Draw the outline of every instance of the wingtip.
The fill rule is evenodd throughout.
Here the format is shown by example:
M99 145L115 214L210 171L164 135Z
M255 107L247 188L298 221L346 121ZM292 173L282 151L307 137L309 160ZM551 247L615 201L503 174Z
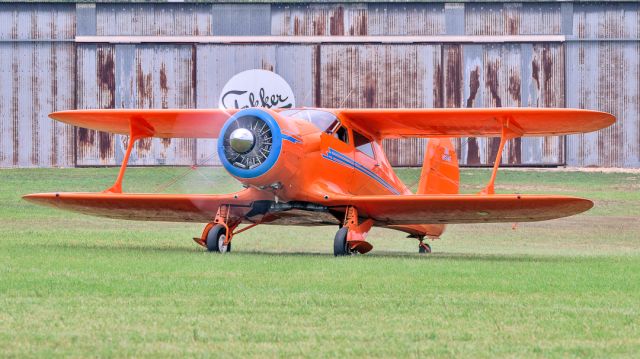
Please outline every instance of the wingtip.
M48 203L52 202L55 198L59 197L59 193L36 193L32 194L29 194L21 196L23 200L33 203L39 204Z

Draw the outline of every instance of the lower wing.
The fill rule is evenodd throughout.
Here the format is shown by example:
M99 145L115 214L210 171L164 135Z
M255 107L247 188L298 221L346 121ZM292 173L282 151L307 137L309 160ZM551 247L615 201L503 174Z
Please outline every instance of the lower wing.
M591 208L594 204L589 200L570 196L499 194L486 196L476 195L444 195L364 196L333 196L322 204L326 210L338 213L347 206L351 205L357 208L359 216L373 219L377 225L401 225L424 224L514 222L541 221L569 216L583 212ZM268 193L250 188L236 193L217 195L195 194L191 195L179 194L95 193L48 193L25 195L24 199L34 203L86 214L118 219L187 222L210 222L221 205L230 205L233 209L234 215L243 218L251 216L253 205L256 201L273 201L273 196ZM318 224L318 219L311 218L300 211L284 211L280 214L290 217L286 223L305 224Z
M195 222L204 223L212 221L221 205L232 205L236 215L243 217L250 211L255 200L272 199L271 195L267 197L260 191L252 189L247 189L234 193L217 195L195 194L148 194L126 193L45 193L27 195L22 198L34 203L85 214L117 219L180 222Z
M523 195L515 194L471 195L452 195L352 196L334 197L329 201L331 206L354 206L358 211L359 216L371 218L379 225L443 224L464 223L519 222L526 222L548 220L574 215L586 211L594 205L590 200L575 197L552 195Z

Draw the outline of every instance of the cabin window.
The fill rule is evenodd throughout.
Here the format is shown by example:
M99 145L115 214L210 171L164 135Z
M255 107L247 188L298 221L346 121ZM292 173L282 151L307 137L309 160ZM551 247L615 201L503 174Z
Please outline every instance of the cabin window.
M374 153L372 144L372 140L371 140L363 135L355 131L353 131L354 142L354 146L355 146L357 150L362 152L370 157L374 158Z
M348 132L346 128L342 126L340 126L334 133L334 137L345 143L349 143L348 134Z
M286 117L291 117L301 119L309 122L319 129L324 132L331 133L333 129L335 129L339 123L337 117L332 113L326 111L309 109L307 110L286 110L279 113Z

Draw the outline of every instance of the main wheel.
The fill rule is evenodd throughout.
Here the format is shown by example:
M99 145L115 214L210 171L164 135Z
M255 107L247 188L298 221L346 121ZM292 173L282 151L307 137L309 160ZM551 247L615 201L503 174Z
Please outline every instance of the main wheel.
M226 238L226 231L225 227L219 224L215 224L209 231L206 238L206 243L208 251L213 252L218 252L223 253L231 251L231 243L228 243L228 245L224 245Z
M419 253L431 253L432 251L432 250L429 244L427 243L422 242L420 246L419 244Z
M351 251L347 242L348 228L344 227L338 230L335 236L334 241L334 256L341 256L350 255Z

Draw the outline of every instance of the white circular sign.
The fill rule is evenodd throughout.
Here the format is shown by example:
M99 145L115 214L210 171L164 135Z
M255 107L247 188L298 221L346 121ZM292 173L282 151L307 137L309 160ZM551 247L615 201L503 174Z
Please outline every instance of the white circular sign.
M288 108L295 107L295 100L293 92L290 86L282 77L275 73L270 71L259 69L254 69L241 72L232 77L224 86L219 99L219 107L223 109L239 109L253 107L276 108Z

